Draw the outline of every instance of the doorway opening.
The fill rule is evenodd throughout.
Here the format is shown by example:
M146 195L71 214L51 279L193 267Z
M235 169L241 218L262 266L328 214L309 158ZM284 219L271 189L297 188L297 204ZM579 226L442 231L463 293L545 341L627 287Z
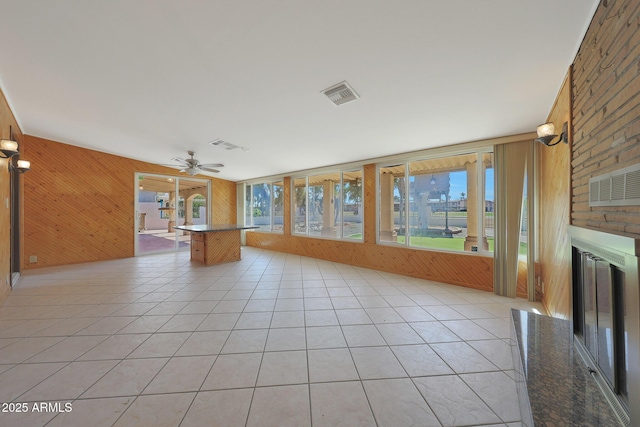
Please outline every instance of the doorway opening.
M172 228L177 225L187 225L208 224L210 214L210 181L196 178L183 178L165 175L137 173L135 177L136 187L136 219L135 224L136 240L135 249L136 255L184 250L190 248L190 236L185 232Z

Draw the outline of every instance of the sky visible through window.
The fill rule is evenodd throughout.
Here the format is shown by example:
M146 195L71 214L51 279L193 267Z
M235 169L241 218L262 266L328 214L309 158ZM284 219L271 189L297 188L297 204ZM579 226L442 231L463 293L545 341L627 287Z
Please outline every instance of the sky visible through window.
M465 193L467 196L467 175L465 171L460 171L458 172L450 172L450 194L451 200L459 200L461 197L461 193ZM485 200L494 201L494 172L493 168L487 168L485 176Z

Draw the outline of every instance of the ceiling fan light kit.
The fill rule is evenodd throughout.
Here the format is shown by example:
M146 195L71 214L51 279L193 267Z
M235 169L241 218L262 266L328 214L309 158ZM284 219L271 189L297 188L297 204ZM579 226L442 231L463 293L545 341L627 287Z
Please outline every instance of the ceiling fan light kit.
M190 158L185 159L177 157L172 158L172 162L173 161L180 163L178 166L180 166L183 168L179 171L192 176L196 175L204 171L204 172L219 173L220 171L214 168L224 167L224 165L220 163L213 163L203 164L195 158L195 152L191 151L188 151Z

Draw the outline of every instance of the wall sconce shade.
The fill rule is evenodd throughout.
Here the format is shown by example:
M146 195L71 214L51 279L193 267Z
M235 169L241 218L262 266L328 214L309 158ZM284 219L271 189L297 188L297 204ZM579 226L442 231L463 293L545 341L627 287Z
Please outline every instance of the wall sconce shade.
M9 158L15 156L18 152L18 144L16 141L5 139L0 139L0 151L4 155L0 156L4 158Z
M558 136L556 133L554 124L550 122L539 125L537 128L537 132L538 138L535 139L536 142L540 142L547 146L552 146L556 145L561 142L568 143L568 122L564 122L562 128L562 132L559 137L557 141L552 143L551 141Z
M17 160L15 166L10 162L10 166L9 167L10 171L14 170L20 173L24 173L30 170L30 161L26 160Z

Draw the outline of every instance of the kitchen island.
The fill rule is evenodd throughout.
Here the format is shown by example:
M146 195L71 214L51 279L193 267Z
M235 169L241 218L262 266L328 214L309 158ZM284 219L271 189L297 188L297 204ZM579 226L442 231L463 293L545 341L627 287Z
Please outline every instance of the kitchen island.
M215 225L203 224L205 225L174 226L175 229L185 231L191 233L191 260L201 262L207 265L211 265L234 261L239 261L241 258L241 230L252 229L259 228L254 226L246 226L238 224L229 224Z

